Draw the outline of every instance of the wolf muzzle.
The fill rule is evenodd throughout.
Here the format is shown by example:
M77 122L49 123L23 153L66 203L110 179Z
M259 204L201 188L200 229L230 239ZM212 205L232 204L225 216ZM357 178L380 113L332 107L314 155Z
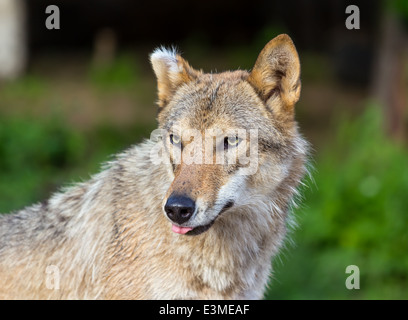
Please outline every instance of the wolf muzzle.
M168 199L164 207L165 212L170 220L180 225L188 221L191 217L195 211L196 206L194 201L190 198L185 196L179 195L171 195Z

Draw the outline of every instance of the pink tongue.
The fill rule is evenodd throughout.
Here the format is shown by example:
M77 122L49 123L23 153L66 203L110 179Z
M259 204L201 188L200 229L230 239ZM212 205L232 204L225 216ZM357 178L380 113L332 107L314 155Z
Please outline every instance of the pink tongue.
M172 225L172 231L176 233L183 234L187 233L187 232L192 230L194 228L188 227L181 227L174 225Z

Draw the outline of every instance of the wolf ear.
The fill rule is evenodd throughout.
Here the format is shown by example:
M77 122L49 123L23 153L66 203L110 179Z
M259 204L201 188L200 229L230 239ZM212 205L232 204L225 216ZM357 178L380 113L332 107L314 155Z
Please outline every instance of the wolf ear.
M271 40L264 48L259 55L254 66L247 80L253 87L264 102L274 111L280 114L285 114L290 116L294 116L294 105L299 99L301 85L300 82L300 64L298 55L295 47L290 37L286 34L282 34Z
M158 89L158 103L159 107L164 107L168 102L178 88L184 83L194 80L201 72L195 70L173 49L170 50L160 47L153 52L150 56L150 60L157 79Z

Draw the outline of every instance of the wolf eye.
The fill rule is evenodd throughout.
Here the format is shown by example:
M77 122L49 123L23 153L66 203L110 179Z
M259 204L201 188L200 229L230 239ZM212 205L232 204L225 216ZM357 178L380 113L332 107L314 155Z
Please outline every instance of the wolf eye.
M180 137L176 135L172 134L170 134L170 142L174 145L179 145L181 141Z
M235 147L240 143L241 139L240 139L236 136L232 137L225 137L224 140L224 148L225 150L232 147Z

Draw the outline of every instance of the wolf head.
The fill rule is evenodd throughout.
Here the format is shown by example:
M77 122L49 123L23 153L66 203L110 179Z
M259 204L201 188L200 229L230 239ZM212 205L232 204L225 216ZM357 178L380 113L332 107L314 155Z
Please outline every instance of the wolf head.
M192 235L201 233L210 228L219 216L241 206L250 205L254 199L273 197L282 184L295 174L301 177L305 152L304 142L297 132L297 127L294 117L294 106L300 96L300 65L298 55L294 45L289 36L280 35L269 42L260 53L251 72L241 70L207 74L192 68L176 51L160 48L151 53L151 61L158 83L159 128L164 132L162 140L172 183L163 201L163 212L171 222L173 232ZM297 177L288 187L294 189L301 178Z

